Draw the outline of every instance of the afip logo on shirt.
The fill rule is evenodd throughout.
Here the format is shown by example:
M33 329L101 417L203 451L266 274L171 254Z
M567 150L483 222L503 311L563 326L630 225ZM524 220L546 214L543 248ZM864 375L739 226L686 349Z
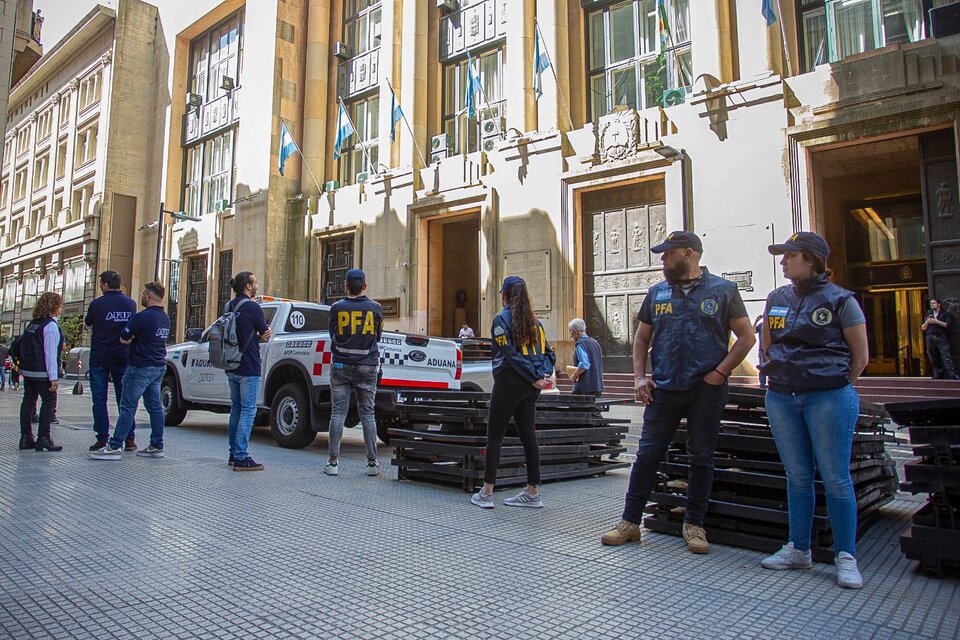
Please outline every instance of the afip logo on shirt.
M715 315L718 311L719 307L717 301L713 299L706 299L701 302L700 307L701 311L707 315Z
M824 308L819 308L813 312L811 318L814 324L821 326L825 326L831 323L833 315L830 309Z

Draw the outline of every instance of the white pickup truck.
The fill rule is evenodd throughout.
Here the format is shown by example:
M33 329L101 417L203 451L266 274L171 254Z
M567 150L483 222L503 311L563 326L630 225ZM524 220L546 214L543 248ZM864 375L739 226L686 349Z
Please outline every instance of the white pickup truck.
M331 347L328 330L329 305L260 296L257 300L272 331L270 340L260 345L263 364L256 425L270 425L275 440L282 447L301 448L311 444L316 433L329 430L330 398ZM462 352L453 341L384 331L379 344L382 369L376 404L378 436L387 442L387 429L396 423L396 399L398 391L418 389L459 389L462 370ZM209 365L207 331L191 328L186 336L189 341L167 348L167 371L162 384L161 397L167 425L180 425L189 410L204 410L228 414L231 404L226 372ZM360 421L353 401L346 425L354 426Z

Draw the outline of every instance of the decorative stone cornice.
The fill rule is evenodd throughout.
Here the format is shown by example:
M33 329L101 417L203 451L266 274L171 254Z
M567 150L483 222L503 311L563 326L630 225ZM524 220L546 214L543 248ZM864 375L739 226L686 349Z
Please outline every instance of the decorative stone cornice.
M80 82L80 78L73 78L68 85L68 89L71 91L77 91L79 87Z

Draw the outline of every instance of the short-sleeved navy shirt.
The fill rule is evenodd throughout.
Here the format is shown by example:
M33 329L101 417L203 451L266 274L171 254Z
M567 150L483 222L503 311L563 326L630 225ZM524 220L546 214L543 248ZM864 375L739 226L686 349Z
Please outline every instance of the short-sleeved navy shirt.
M133 316L121 333L121 337L126 340L134 338L130 345L129 366L136 367L148 367L161 366L165 365L166 347L170 325L169 318L161 306L150 306Z
M236 309L238 314L236 326L239 345L243 349L240 367L229 372L242 376L261 376L260 336L267 331L268 327L262 310L259 304L254 301L248 302L236 308L240 301L244 299L250 300L246 295L240 294L226 305L231 310Z
M92 328L91 349L89 360L89 366L126 365L129 357L129 347L120 342L120 334L137 309L137 304L133 299L118 290L108 290L90 303L84 320L84 324Z

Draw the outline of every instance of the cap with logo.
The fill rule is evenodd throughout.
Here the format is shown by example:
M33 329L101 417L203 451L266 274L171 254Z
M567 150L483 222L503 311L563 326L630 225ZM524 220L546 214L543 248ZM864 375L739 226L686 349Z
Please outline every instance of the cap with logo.
M817 234L812 232L801 232L793 234L786 242L779 244L773 244L768 246L769 253L773 255L781 255L787 252L796 251L808 251L814 255L824 260L828 258L830 254L830 249L828 244L824 238Z
M365 274L362 270L358 269L350 269L347 273L345 278L348 283L353 284L365 284Z
M653 253L663 253L674 248L690 248L699 253L703 253L702 243L700 238L694 233L690 231L674 231L669 234L664 242L655 246L649 250Z
M510 291L508 290L517 284L524 284L525 286L525 281L521 277L514 275L509 275L504 278L500 291L501 292Z

